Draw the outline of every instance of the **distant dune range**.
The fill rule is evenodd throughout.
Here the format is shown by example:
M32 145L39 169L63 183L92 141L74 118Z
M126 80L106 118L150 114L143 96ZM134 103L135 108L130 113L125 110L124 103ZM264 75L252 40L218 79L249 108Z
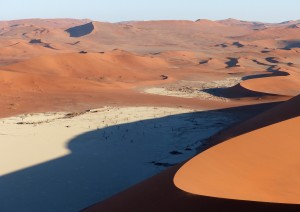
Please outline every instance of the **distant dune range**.
M1 97L2 116L17 114L31 111L33 101L38 112L53 110L65 110L71 107L80 110L90 103L95 106L122 103L133 104L122 97L125 89L133 95L138 95L148 100L148 104L152 104L163 99L158 96L151 96L137 92L141 88L151 85L161 85L180 80L197 80L206 81L223 79L231 76L246 78L241 84L232 89L206 89L208 93L240 100L230 102L225 105L205 104L210 108L231 106L245 104L242 100L248 101L259 97L261 101L265 101L263 97L271 96L295 96L299 87L299 77L297 72L299 61L298 56L297 39L300 34L297 21L278 24L269 24L253 22L247 22L231 19L220 21L201 20L194 21L151 21L108 23L85 20L62 19L52 20L33 19L25 20L0 22L0 49L1 89L7 91ZM182 100L178 105L193 107L200 104L200 100ZM165 105L172 105L175 100L166 96L163 101ZM286 72L289 76L276 76L276 70ZM34 99L42 98L48 95L46 102L35 102ZM115 95L109 95L102 89L110 89ZM89 93L84 97L78 97L78 92ZM276 58L274 62L265 60L271 57ZM168 80L161 80L161 76L167 76ZM274 86L280 83L281 86ZM268 78L263 76L273 76Z
M266 103L274 103L274 107L256 116L235 125L216 134L209 139L204 151L185 163L175 166L156 176L88 209L88 211L133 211L189 211L196 208L207 210L216 210L224 207L246 211L276 209L284 210L299 209L300 199L298 127L299 123L300 59L300 21L291 21L275 24L255 22L248 22L232 19L213 21L202 19L195 21L133 21L113 23L71 19L27 19L29 20L0 21L0 118L27 113L64 111L80 112L104 106L128 106L175 107L208 110L224 109L237 110L242 106L251 105L260 108Z

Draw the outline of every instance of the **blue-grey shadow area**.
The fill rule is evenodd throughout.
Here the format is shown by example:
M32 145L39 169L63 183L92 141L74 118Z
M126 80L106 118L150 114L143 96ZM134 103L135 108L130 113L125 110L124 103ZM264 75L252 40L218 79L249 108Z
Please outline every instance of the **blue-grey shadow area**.
M279 211L289 212L291 211L296 212L300 211L300 204L291 204L264 202L229 199L197 195L182 191L175 186L173 180L174 176L180 167L180 165L171 168L141 183L102 202L97 203L83 210L85 212L137 212L144 211L142 212L164 211L181 212L186 211L190 212L199 211L215 212L224 211L242 212Z
M43 40L39 39L31 39L29 42L29 44L33 44L42 45L43 47L55 50L59 50L57 49L52 47L50 43L45 43L41 41Z
M260 98L266 96L277 96L277 95L266 93L253 91L246 89L239 84L235 85L235 86L227 88L211 88L202 90L202 91L212 95L214 96L226 98L238 99L248 97L252 97ZM256 60L251 60L259 65L261 65L268 66L267 70L266 68L267 73L258 74L246 76L242 77L243 82L244 81L252 79L263 78L281 76L286 76L291 75L287 72L279 70L281 69L275 65L270 65L263 63L260 62ZM273 58L275 57L270 57L266 58L266 60L271 63L279 63L278 61ZM292 63L288 63L287 65L292 65Z
M243 77L242 76L242 80L246 80L260 78L272 77L279 76L286 76L290 75L289 73L284 71L280 71L278 67L275 65L273 65L271 66L266 69L268 73L252 75L247 76ZM269 60L272 60L270 57Z
M94 26L92 22L78 26L73 27L66 30L70 35L70 37L81 37L89 34L93 32L94 28Z
M89 206L96 202L107 199L113 195L166 169L170 166L180 163L206 148L210 137L223 129L257 114L274 106L274 104L266 104L258 106L251 106L234 108L222 110L207 111L181 114L117 125L91 131L76 137L67 144L71 153L65 156L2 176L0 180L0 211L31 211L76 211ZM56 139L55 131L52 140Z
M202 90L202 91L217 97L233 99L249 98L257 98L257 100L259 100L264 97L266 96L275 97L279 95L266 93L253 91L247 89L243 87L239 84L238 84L234 86L229 88L214 88L206 89Z
M244 45L239 42L233 42L232 45L237 47L240 48L244 47L246 45Z
M239 67L241 66L239 65L238 64L238 58L234 58L228 57L230 58L226 58L230 60L226 62L227 67L225 68Z
M290 50L294 48L300 48L300 40L289 40L284 42L286 46L283 48L286 50Z

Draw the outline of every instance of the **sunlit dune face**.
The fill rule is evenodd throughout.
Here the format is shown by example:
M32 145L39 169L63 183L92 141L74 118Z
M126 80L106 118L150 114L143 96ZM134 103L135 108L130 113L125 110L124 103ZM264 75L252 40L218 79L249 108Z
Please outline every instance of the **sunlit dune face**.
M202 153L189 161L179 169L174 178L174 182L177 187L187 192L200 195L232 199L268 202L300 204L300 181L299 177L300 171L300 162L299 157L300 153L299 132L298 127L300 123L300 118L298 117L257 130L229 140Z

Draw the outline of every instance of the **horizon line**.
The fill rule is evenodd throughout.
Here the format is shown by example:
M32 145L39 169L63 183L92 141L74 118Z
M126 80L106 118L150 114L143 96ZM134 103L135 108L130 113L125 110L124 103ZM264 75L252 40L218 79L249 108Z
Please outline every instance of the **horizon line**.
M278 22L269 22L250 20L246 20L234 18L217 19L213 19L201 18L193 20L191 19L142 19L144 20L137 19L133 20L115 21L105 21L87 18L74 18L68 17L48 18L40 18L36 17L34 18L30 18L10 19L0 19L0 22L22 21L29 20L75 20L85 20L101 22L110 23L114 23L133 22L138 22L157 21L188 21L195 22L199 21L204 20L215 22L230 20L234 20L242 22L258 23L273 24L279 24L283 23L290 22L300 21L300 17L299 19L292 19L284 21Z

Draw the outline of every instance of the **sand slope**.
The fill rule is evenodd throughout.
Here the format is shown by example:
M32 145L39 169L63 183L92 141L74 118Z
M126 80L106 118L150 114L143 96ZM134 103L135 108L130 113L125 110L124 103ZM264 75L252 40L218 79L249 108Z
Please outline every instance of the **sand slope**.
M287 203L300 204L299 193L300 189L299 172L299 133L297 127L300 122L300 118L295 118L290 120L269 126L235 138L210 149L194 158L183 166L176 174L174 180L175 185L179 188L190 193L222 198L270 202Z
M137 211L142 210L146 211L163 210L181 211L186 210L192 211L197 210L217 211L224 208L234 210L250 211L259 210L272 210L295 211L299 210L299 186L298 171L299 163L298 138L299 113L300 95L288 101L280 104L271 109L227 130L223 131L219 138L214 136L219 142L226 137L235 136L239 133L247 133L224 142L201 153L183 165L178 165L107 200L96 204L86 209L86 211L125 211ZM279 203L290 203L288 204L277 204Z
M300 183L298 179L299 155L298 149L299 144L298 140L299 134L297 126L299 125L299 113L300 95L288 101L242 124L224 132L225 137L233 136L233 133L241 132L252 131L234 138L209 149L187 162L177 173L174 178L174 182L177 187L191 193L222 198L269 202L288 203L299 204L299 189ZM260 128L253 131L249 129L255 129L255 127Z
M297 68L290 67L286 68L279 68L275 72L275 76L277 71L279 76L278 76L263 78L252 79L242 82L241 85L242 86L247 89L255 91L268 93L273 94L289 96L295 96L299 94L300 86L300 75ZM280 76L281 75L287 75L285 76Z

